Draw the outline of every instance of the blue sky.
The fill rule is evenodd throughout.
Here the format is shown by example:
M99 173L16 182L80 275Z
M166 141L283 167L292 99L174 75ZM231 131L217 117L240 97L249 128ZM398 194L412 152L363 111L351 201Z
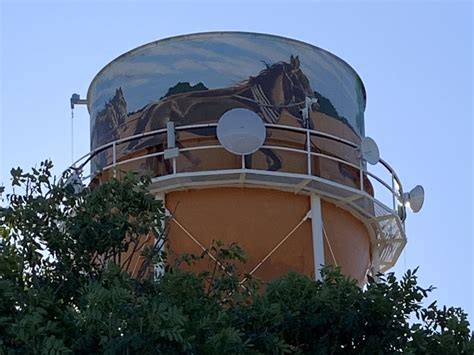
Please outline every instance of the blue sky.
M169 36L202 31L231 30L265 32L302 40L328 50L346 60L360 75L365 85L368 97L365 118L366 133L377 141L383 158L395 168L406 190L421 183L426 191L426 203L419 215L409 214L407 221L408 246L394 269L398 274L420 265L420 283L425 286L434 284L437 288L432 297L442 304L460 306L470 313L470 321L474 322L473 170L473 124L472 89L473 7L470 2L404 2L233 1L129 1L4 1L1 5L0 183L8 184L10 168L14 166L31 167L46 158L52 158L60 173L71 161L71 146L69 98L74 91L85 96L90 81L101 68L120 54L145 43ZM74 148L75 158L89 150L89 119L86 107L79 107L75 112Z

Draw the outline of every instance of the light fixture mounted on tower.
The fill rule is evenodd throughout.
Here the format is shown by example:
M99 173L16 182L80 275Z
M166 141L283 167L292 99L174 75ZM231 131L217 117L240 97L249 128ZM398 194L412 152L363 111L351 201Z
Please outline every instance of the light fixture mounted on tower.
M420 185L416 185L410 192L406 193L403 194L402 198L402 202L404 206L408 207L415 213L419 212L421 209L423 205L424 201L424 190L422 186Z

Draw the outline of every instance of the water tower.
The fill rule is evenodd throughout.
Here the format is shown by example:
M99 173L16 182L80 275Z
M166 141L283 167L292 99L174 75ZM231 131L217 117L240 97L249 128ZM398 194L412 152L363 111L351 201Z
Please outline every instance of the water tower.
M91 178L98 184L123 171L136 171L152 176L151 192L164 201L169 217L168 248L174 253L200 253L211 245L213 239L227 243L236 242L246 250L249 259L243 271L267 281L293 270L317 279L321 265L334 264L363 284L367 274L386 270L394 265L406 243L404 223L406 204L410 202L416 211L421 207L422 188L418 187L410 194L403 193L401 182L393 169L379 155L377 146L364 132L365 89L359 76L346 62L325 50L296 40L264 34L233 32L216 32L185 35L152 42L125 53L104 67L92 81L86 99L91 118L91 153L81 161L90 160ZM86 102L73 95L72 104Z

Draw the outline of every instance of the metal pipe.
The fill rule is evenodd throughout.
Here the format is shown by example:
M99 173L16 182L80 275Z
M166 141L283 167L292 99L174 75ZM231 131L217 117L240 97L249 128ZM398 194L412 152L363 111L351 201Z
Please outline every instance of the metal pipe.
M312 235L313 247L314 269L314 273L316 281L321 281L322 279L321 270L325 264L324 246L323 231L323 225L322 216L321 201L320 197L316 194L312 193L311 196L311 213Z

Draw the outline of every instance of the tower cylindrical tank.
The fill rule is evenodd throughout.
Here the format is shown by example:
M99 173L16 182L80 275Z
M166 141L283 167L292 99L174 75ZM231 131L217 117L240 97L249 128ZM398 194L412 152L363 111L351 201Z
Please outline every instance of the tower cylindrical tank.
M215 239L239 243L247 252L249 259L243 270L267 280L294 270L317 278L320 264L340 265L343 272L363 283L368 271L384 270L393 265L405 244L405 236L397 202L401 185L395 173L384 161L380 162L389 172L392 181L385 182L369 172L359 148L364 132L365 89L357 73L345 62L327 51L299 41L271 35L236 32L217 32L179 36L147 44L118 57L99 72L90 86L87 97L91 120L91 172L97 183L123 171L136 171L152 176L151 191L163 200L171 216L167 247L175 253L201 252ZM241 156L229 152L217 139L216 128L223 114L236 108L249 110L257 114L265 124L266 136L263 146L252 154ZM391 194L393 205L377 200L375 183L379 183Z

